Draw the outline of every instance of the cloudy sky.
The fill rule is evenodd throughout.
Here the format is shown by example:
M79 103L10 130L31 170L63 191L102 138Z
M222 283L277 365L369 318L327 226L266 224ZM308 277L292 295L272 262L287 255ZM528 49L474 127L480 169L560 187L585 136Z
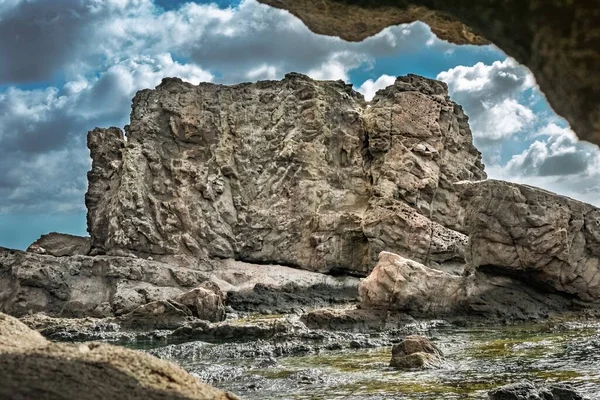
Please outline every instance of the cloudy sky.
M342 79L351 83L369 99L377 90L392 83L397 75L415 73L447 82L453 99L463 105L470 118L476 144L482 153L490 177L532 184L600 206L600 153L595 146L578 142L565 121L554 114L538 90L531 74L493 46L457 46L438 40L425 24L418 23L390 28L358 44L313 34L298 20L287 13L258 4L255 0L203 2L159 0L0 0L0 206L0 246L24 248L41 234L52 230L85 235L85 208L86 172L91 166L85 142L86 132L96 126L124 126L128 120L131 99L137 90L156 86L164 76L176 76L193 83L204 81L227 83L281 78L289 71L303 72L317 79Z

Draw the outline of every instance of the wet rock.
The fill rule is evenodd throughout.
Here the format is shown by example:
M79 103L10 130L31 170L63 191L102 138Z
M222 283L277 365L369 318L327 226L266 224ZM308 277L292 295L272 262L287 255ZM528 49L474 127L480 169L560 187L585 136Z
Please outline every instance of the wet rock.
M511 275L519 279L553 290L576 296L585 301L600 300L600 209L590 205L534 187L493 180L478 182L462 183L456 186L462 188L462 196L465 209L467 229L469 233L469 262L475 267L498 274Z
M28 247L27 251L30 252L40 254L46 254L58 257L81 255L87 255L91 249L91 241L89 237L83 237L66 234L51 232L51 233L43 235Z
M584 400L584 397L579 394L574 390L567 386L562 384L552 384L545 386L537 386L529 381L522 382L506 385L491 391L487 394L490 400Z
M49 343L39 334L12 317L0 313L0 364L4 367L0 379L0 398L21 399L67 399L98 400L107 398L150 399L164 399L233 400L237 397L202 383L175 365L155 358L146 354L118 347L96 343L73 345Z
M362 96L342 81L319 81L291 72L281 81L267 81L229 86L204 83L195 86L177 79L166 79L154 90L141 90L134 99L126 146L121 132L113 128L92 130L87 137L93 163L89 177L88 226L96 253L151 255L155 259L174 258L198 260L230 258L247 262L285 265L312 271L367 275L380 250L390 250L425 263L461 258L466 237L455 231L461 229L460 210L453 191L453 181L485 178L480 153L472 146L472 135L462 109L450 100L446 84L414 75L399 78L394 85L378 93L368 107Z
M400 343L396 344L392 347L392 357L390 362L390 366L399 369L410 369L433 368L439 365L443 356L442 352L426 338L421 336L406 336Z

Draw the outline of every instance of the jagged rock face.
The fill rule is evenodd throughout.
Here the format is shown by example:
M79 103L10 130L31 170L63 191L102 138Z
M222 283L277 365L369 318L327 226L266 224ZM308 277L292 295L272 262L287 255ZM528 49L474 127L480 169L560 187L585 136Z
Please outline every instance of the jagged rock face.
M534 187L501 181L489 180L481 182L461 183L463 203L467 215L466 222L470 240L467 256L473 266L513 275L553 290L574 295L584 300L600 300L600 209L587 204Z
M381 250L390 250L426 263L460 257L466 237L441 225L462 230L460 213L450 183L463 179L485 178L479 154L472 145L467 120L459 106L449 100L445 84L416 76L400 77L394 86L379 93L368 108L361 95L340 81L315 81L300 74L288 74L284 80L227 86L211 84L190 85L177 79L167 79L154 90L143 90L135 96L126 142L121 131L96 129L88 137L93 164L86 201L88 208L88 228L96 251L115 252L122 251L161 255L185 254L194 258L224 258L287 265L323 272L338 269L365 275Z
M60 344L52 343L14 318L0 313L0 363L3 367L3 372L0 376L0 398L22 400L30 399L51 400L68 399L97 400L111 398L123 398L141 400L175 399L182 400L234 400L238 397L203 383L177 366L144 353L100 343L75 344Z

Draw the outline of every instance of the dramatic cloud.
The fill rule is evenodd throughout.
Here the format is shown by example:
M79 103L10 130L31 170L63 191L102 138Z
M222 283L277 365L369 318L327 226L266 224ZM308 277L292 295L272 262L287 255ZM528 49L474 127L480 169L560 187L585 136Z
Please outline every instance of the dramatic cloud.
M472 130L477 144L484 147L505 140L518 133L522 133L530 127L535 118L534 112L522 101L523 91L534 87L534 80L530 72L524 67L517 64L514 60L508 58L501 62L497 61L490 65L486 65L480 62L473 66L459 66L438 74L437 79L447 82L452 99L462 105L469 117Z

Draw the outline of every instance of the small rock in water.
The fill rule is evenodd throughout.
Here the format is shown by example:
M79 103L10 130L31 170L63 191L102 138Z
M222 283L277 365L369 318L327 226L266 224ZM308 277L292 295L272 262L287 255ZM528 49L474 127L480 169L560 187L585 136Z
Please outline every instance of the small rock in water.
M391 367L402 369L410 369L433 368L440 364L443 356L442 352L426 338L421 336L406 336L400 343L396 344L392 347L392 358L390 362Z
M552 384L547 386L539 387L528 381L524 381L503 386L489 392L488 396L490 400L584 400L584 398L574 390L563 384Z

